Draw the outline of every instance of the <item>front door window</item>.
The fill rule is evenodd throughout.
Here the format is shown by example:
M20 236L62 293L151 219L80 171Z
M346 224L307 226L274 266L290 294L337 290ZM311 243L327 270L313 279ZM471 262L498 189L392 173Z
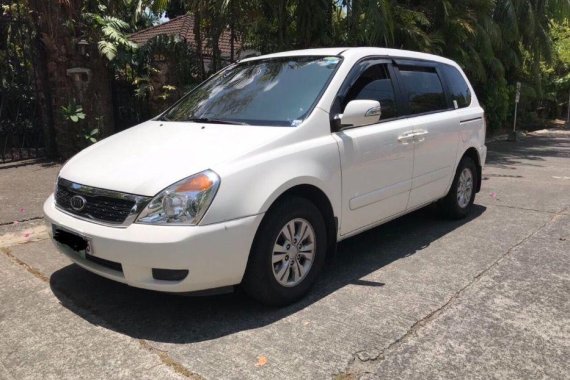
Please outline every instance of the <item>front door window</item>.
M342 104L342 110L351 100L375 100L380 101L382 113L381 120L391 119L398 116L398 112L394 87L389 72L387 64L377 64L369 67L362 73L350 88L347 93Z

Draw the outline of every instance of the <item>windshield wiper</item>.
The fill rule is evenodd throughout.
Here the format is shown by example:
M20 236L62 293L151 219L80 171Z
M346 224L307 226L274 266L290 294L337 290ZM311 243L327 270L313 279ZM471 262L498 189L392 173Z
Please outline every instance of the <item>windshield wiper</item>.
M198 117L196 118L191 118L185 119L188 121L200 123L218 123L223 124L242 125L249 125L248 123L229 120L212 118L202 117Z

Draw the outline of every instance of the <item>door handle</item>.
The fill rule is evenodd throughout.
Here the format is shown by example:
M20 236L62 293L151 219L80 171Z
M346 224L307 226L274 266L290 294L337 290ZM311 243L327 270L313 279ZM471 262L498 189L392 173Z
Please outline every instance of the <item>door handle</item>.
M398 141L403 144L406 145L412 140L414 139L414 131L408 131L398 137Z
M425 136L428 135L429 132L425 130L417 130L415 131L414 131L413 135L415 139L415 142L418 143L425 141Z
M412 130L414 131L409 131L402 134L402 135L398 136L398 141L403 144L406 145L411 141L418 142L423 142L425 139L425 137L429 132L425 130Z

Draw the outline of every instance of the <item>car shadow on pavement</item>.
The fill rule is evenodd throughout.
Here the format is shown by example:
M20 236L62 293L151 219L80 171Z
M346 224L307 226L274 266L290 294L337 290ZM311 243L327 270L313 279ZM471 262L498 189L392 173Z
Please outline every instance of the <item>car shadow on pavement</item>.
M307 307L349 284L368 287L373 291L381 292L383 283L361 278L395 261L414 254L440 238L483 214L487 208L480 205L474 205L473 211L467 219L456 221L442 220L431 206L339 243L337 254L330 258L320 279L310 293L298 303L282 308L265 307L246 297L239 290L231 294L203 297L186 297L137 289L102 278L73 264L54 272L50 279L51 289L62 305L89 322L135 338L168 343L188 343L210 340L238 332L268 325Z

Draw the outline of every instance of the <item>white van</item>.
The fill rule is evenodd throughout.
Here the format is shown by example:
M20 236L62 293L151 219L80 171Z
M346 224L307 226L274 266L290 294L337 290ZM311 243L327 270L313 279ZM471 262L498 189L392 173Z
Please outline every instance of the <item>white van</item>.
M481 186L481 170L486 158L484 110L480 106L469 81L455 62L436 56L407 51L376 48L325 48L279 53L243 60L218 72L156 118L108 138L80 152L62 167L54 194L45 202L44 210L54 241L61 251L78 265L101 276L137 287L167 292L192 292L240 285L253 297L267 304L287 304L300 298L313 285L322 268L327 252L342 240L436 201L450 218L466 217Z

